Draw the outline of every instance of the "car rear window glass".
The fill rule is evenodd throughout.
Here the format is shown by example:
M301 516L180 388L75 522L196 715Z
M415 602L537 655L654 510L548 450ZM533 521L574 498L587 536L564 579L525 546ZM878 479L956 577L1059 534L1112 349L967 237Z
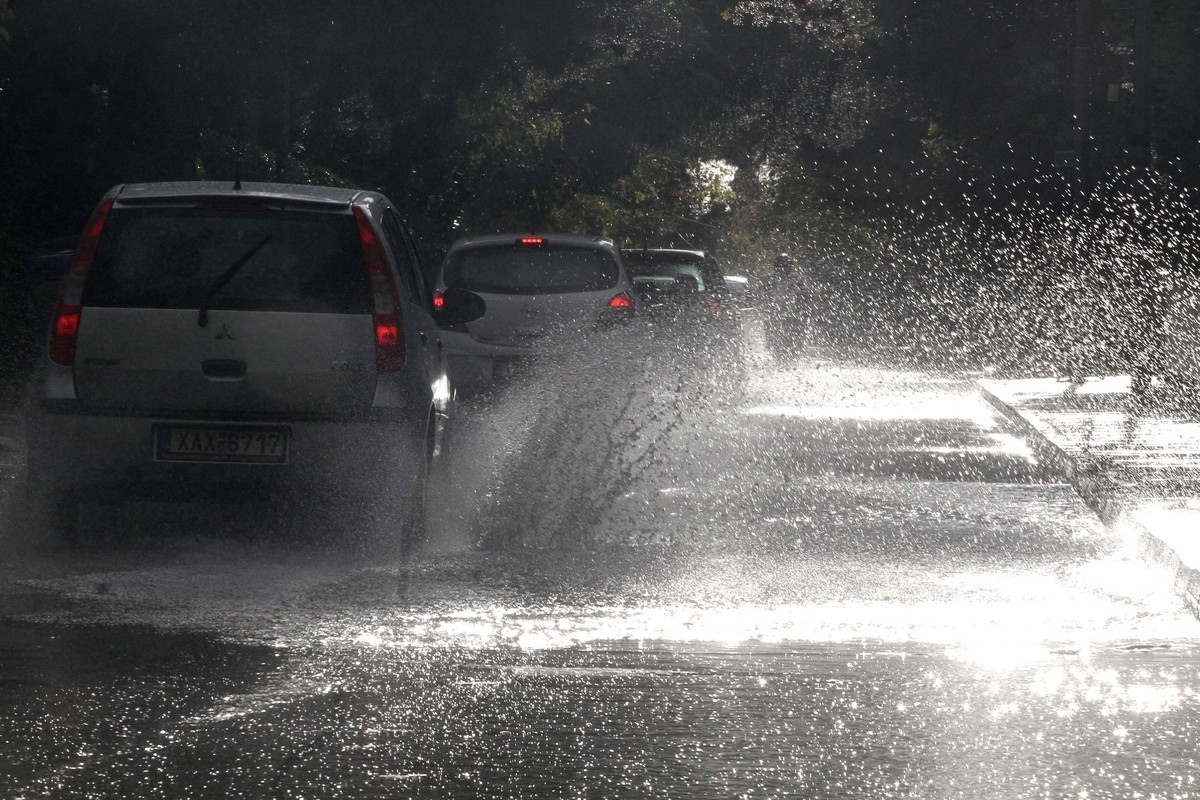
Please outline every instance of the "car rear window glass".
M252 250L252 254L209 299L208 308L216 310L258 310L323 313L370 313L370 295L362 249L352 215L270 209L232 210L206 208L154 207L115 210L106 226L83 301L92 306L188 309L199 308L228 271Z
M443 278L447 288L458 288L477 292L503 294L545 294L582 292L610 289L618 285L619 268L611 254L598 248L557 245L528 246L510 245L468 248L452 253L445 267Z
M696 291L726 291L723 277L715 265L704 258L689 254L631 250L623 252L631 277L637 287L651 289L665 289L675 284L677 279L688 281Z

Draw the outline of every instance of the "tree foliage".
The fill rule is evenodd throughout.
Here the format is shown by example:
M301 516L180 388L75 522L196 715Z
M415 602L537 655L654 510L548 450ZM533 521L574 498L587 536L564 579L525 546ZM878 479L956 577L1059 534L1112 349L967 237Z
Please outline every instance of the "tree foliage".
M10 6L9 0L0 0L0 41L8 41L9 37L7 26L14 20L15 15Z
M498 0L492 3L288 0L186 4L133 0L112 5L66 0L0 0L0 136L0 192L12 237L31 241L76 230L97 195L116 182L204 177L326 182L384 188L401 205L427 240L440 243L467 231L550 226L640 240L748 247L806 246L835 218L859 228L932 206L952 214L965 203L999 202L1022 186L1044 186L1055 152L1071 145L1075 0L1017 4L952 0ZM1161 167L1187 183L1197 180L1197 5L1186 0L1158 0L1155 125ZM1099 160L1121 167L1128 124L1132 13L1126 0L1098 0L1092 81ZM731 180L698 179L700 165L718 163L737 170ZM1118 103L1105 104L1108 84L1126 85Z

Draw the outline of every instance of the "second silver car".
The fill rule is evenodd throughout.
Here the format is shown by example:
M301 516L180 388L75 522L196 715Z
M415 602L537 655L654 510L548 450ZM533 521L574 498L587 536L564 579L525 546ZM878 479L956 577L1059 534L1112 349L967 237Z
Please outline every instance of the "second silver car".
M459 388L486 388L545 345L575 333L585 333L626 323L636 314L639 303L619 248L611 239L595 236L505 233L459 239L449 249L435 284L435 305L448 290L466 290L482 297L487 310L478 320L442 330L452 382Z

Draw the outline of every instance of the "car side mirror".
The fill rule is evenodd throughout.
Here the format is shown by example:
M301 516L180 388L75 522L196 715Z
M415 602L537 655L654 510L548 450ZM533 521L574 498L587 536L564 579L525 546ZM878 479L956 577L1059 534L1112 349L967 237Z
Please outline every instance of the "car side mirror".
M477 294L463 289L448 289L437 295L433 316L439 327L449 327L466 324L482 317L486 311L486 304L483 298Z

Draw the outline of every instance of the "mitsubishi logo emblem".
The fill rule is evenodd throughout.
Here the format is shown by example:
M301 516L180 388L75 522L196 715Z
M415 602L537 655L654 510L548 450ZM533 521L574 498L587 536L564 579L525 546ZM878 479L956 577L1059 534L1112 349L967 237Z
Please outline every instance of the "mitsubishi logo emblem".
M215 339L220 340L234 340L234 337L231 332L229 323L222 323L222 331L216 335Z

